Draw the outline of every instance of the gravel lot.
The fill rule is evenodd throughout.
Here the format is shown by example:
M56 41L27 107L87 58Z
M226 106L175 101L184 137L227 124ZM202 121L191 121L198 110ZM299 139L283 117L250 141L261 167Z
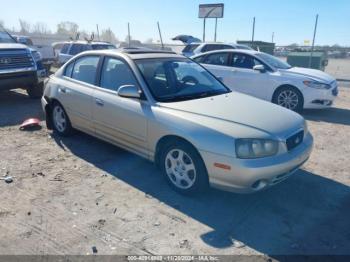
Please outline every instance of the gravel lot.
M132 154L79 132L71 138L59 138L46 129L43 121L41 130L29 132L19 131L19 125L26 117L38 117L43 119L39 101L33 101L21 92L0 93L0 176L8 174L15 177L13 183L8 184L0 180L0 254L91 254L93 245L99 254L266 254L271 256L281 254L350 254L350 176L349 172L350 146L350 88L343 86L334 108L321 111L308 111L304 113L315 139L315 146L312 156L302 170L284 182L269 190L251 195L241 195L211 190L205 195L190 198L182 196L172 191L151 163Z

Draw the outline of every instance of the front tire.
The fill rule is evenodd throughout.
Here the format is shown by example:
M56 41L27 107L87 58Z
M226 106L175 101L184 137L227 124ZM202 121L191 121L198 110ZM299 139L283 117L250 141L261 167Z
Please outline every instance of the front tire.
M52 106L51 114L52 124L54 131L58 133L61 136L68 136L72 134L73 133L73 129L71 125L71 123L68 116L65 111L62 105L57 102L54 102Z
M28 94L30 98L34 99L38 99L42 97L43 93L43 84L36 84L38 85L31 86L26 89L27 93Z
M274 103L281 106L296 112L301 112L303 109L303 97L301 93L297 88L290 86L286 86L276 90L278 91L274 94L273 103Z
M207 171L203 161L196 149L192 146L181 141L173 141L166 144L161 151L160 160L160 167L162 172L170 186L176 191L183 194L191 194L201 192L208 188L209 184Z

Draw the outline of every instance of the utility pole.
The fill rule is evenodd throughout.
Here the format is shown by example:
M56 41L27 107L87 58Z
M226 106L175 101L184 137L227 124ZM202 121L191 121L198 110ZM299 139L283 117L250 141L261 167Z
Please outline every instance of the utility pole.
M252 45L254 41L255 27L255 18L254 16L253 21L252 35Z
M217 40L217 18L215 18L215 28L214 41L215 43Z
M162 48L164 51L164 46L161 32L159 22L157 22L159 34Z
M130 49L131 43L130 29L130 25L128 21L128 46Z
M270 42L274 43L274 31L272 34L272 41Z
M205 37L206 23L206 18L204 18L203 21L203 42L205 42Z
M309 60L309 68L311 68L312 62L312 60L314 49L315 40L317 28L318 22L318 16L319 16L317 13L316 18L315 25L314 29L313 40L312 44L310 57Z
M97 23L96 25L97 31L98 40L100 41L99 27Z

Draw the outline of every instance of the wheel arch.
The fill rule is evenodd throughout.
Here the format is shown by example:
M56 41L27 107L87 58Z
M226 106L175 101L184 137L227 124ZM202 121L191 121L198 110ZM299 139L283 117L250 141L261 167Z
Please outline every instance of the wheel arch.
M203 161L203 159L200 153L194 145L188 140L180 136L176 135L166 135L162 137L157 141L155 149L154 161L157 167L158 165L159 167L160 153L162 148L168 143L176 141L188 144L190 146L196 150L198 154L201 158Z
M298 92L302 99L302 107L304 104L304 97L301 91L297 86L290 84L283 84L279 86L275 89L275 90L272 96L271 102L275 103L276 96L279 91L284 88L290 88L294 89Z

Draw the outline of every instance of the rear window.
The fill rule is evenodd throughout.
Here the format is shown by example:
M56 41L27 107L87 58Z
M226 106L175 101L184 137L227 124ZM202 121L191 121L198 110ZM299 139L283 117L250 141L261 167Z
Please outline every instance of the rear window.
M200 44L190 44L192 45L187 45L183 50L182 52L193 52L195 48L196 49L199 45Z
M111 49L115 49L117 48L113 45L103 44L94 44L93 46L92 44L92 49L95 50L100 50Z
M88 46L84 44L73 44L71 48L69 53L72 55L75 55L81 53L81 52L89 50Z
M217 50L226 49L233 49L233 47L229 45L219 44L209 44L205 45L202 49L201 52L205 52Z
M65 54L67 54L69 49L70 44L64 44L60 52L60 53Z

